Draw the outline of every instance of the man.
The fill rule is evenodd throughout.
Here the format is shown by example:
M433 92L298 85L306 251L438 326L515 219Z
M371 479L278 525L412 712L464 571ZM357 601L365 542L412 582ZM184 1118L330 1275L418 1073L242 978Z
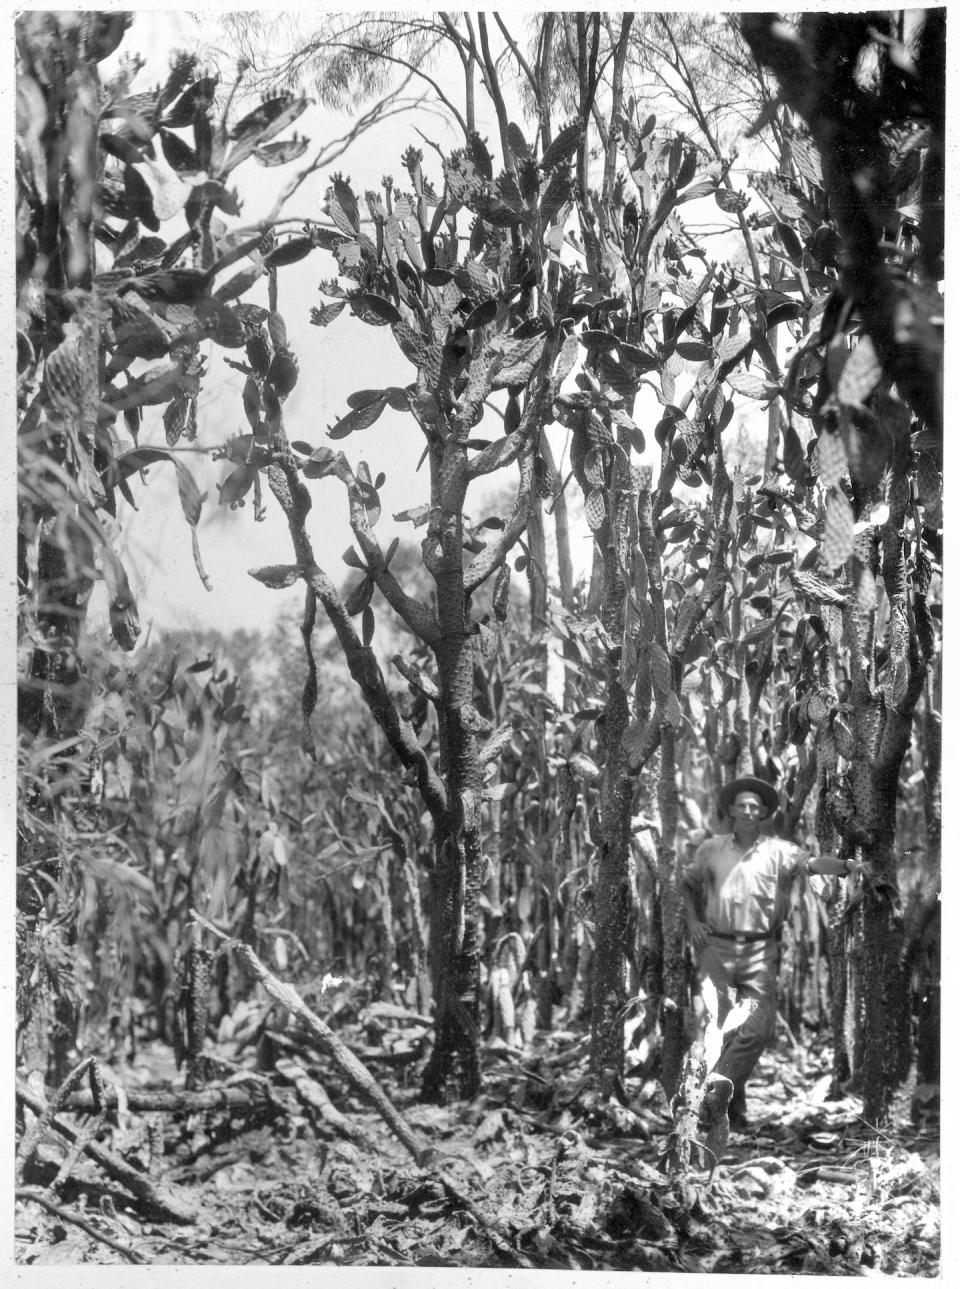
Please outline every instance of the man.
M713 1072L732 1080L733 1092L729 1107L730 1127L742 1130L746 1125L745 1083L776 1026L779 938L787 910L790 883L802 869L809 874L838 875L862 870L864 866L830 856L811 856L792 843L761 834L763 823L779 806L778 794L769 782L750 776L735 779L722 788L718 797L718 814L732 818L732 832L702 841L683 876L682 887L689 938L697 954L700 977L709 977L718 991L720 1025L739 996L756 1002L746 1020L727 1035Z

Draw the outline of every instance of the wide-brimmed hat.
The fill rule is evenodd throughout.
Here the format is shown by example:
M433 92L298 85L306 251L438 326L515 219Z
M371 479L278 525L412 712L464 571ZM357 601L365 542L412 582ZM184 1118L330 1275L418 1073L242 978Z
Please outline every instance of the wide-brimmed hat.
M767 818L779 808L779 796L773 785L766 781L753 776L742 776L724 785L720 790L717 798L718 810L721 815L727 815L738 794L746 792L756 794L767 809Z

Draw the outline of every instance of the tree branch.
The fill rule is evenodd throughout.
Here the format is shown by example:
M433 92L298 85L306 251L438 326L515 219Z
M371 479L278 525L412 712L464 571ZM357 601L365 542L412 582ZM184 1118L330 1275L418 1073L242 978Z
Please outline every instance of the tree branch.
M472 560L464 571L464 590L470 594L487 579L502 563L506 555L519 539L526 527L533 479L533 452L528 440L524 445L526 449L520 461L520 479L512 513L499 537Z
M558 480L559 486L553 501L552 510L554 518L561 602L565 608L570 609L573 604L573 568L570 550L570 534L565 491L549 441L548 436L544 433L541 437L540 449L547 469L550 475Z
M406 69L410 74L418 77L426 82L444 105L453 115L464 134L465 138L469 136L469 129L466 121L458 109L445 94L437 82L419 67L411 64L405 59L393 54L382 48L372 51L363 46L337 40L332 47L353 53L370 55L373 51L375 57L384 61L393 63Z
M437 11L450 40L453 44L460 59L464 73L466 120L468 132L475 131L475 104L474 71L477 61L476 45L469 14L465 15L470 40L465 40L448 14L442 11Z
M608 201L612 196L616 170L616 144L613 125L621 107L623 92L623 76L629 42L629 36L634 18L633 12L625 12L622 17L620 32L615 45L612 83L611 118L611 128L604 142L605 150L603 190Z
M471 480L496 471L502 467L513 463L519 456L524 444L524 438L517 430L513 433L498 440L481 450L469 464L469 476Z
M336 589L326 573L315 564L307 569L307 580L322 604L341 645L352 677L359 687L371 713L384 732L391 746L403 765L412 771L423 800L436 824L446 826L447 798L442 782L430 763L411 725L401 714L389 691L373 650L363 645Z
M289 984L280 980L267 969L249 946L237 940L232 940L192 908L191 913L194 920L238 955L247 968L263 986L267 993L284 1007L308 1029L341 1074L345 1076L353 1087L377 1112L421 1167L429 1164L435 1155L435 1149L427 1145L402 1117L373 1076L354 1053L325 1022L310 1009L296 990Z
M116 1240L74 1211L54 1202L49 1196L37 1188L21 1187L16 1190L15 1197L19 1201L36 1203L55 1216L78 1227L95 1240L104 1244L134 1264L147 1264L148 1260L127 1244Z
M82 1140L82 1152L97 1163L110 1177L124 1186L142 1202L151 1206L168 1221L189 1225L196 1220L195 1201L189 1200L168 1182L154 1180L134 1167L114 1151L93 1140L83 1140L78 1132L51 1114L46 1129L57 1132L72 1144ZM44 1116L46 1108L25 1081L17 1077L16 1094L19 1101L38 1117Z
M439 626L434 616L418 601L407 595L387 566L380 545L371 528L361 487L343 452L337 454L332 470L347 488L351 527L366 561L368 571L378 589L407 627L424 642L434 648L439 641Z
M477 15L479 34L484 66L484 80L494 105L500 135L504 169L511 173L515 173L516 166L508 136L508 121L505 103L500 85L495 63L490 50L486 20L486 15L480 10Z
M395 654L391 660L393 664L412 688L436 704L440 702L440 692L433 679L425 675L420 669L415 667L399 654Z
M533 71L524 57L512 35L499 12L495 12L493 16L518 64L528 79L535 99L539 100L539 85Z
M350 129L338 138L325 143L311 162L294 176L283 190L265 222L269 224L277 219L285 205L308 177L340 158L360 136L378 122L421 106L425 101L423 97L407 100L399 98L400 94L415 74L411 71L398 88L382 98L357 119Z
M579 103L579 111L583 126L583 133L578 146L576 171L577 175L577 192L582 206L587 207L587 163L589 143L588 136L589 113L585 114L583 110L588 94L586 52L586 14L572 14L565 11L562 16L567 53L572 67L575 72L580 90Z
M537 82L537 98L540 127L540 143L542 152L549 146L552 136L549 87L550 71L553 55L553 34L557 15L553 12L549 12L544 15L538 43L536 78Z
M301 575L321 602L343 650L351 675L359 687L367 705L401 763L414 774L421 796L438 827L447 827L447 798L443 784L430 763L412 727L401 714L389 691L373 650L363 645L331 579L316 563L312 547L305 529L305 520L311 504L310 494L294 468L273 464L266 470L270 487L285 513Z
M719 146L699 99L694 78L680 50L669 22L665 16L661 15L659 19L669 39L674 55L673 67L685 84L690 95L690 105L691 113L702 131L715 158L722 163L724 159ZM744 212L738 210L737 218L751 264L755 285L759 287L763 280L755 242ZM734 191L728 173L724 169L721 180L727 190Z

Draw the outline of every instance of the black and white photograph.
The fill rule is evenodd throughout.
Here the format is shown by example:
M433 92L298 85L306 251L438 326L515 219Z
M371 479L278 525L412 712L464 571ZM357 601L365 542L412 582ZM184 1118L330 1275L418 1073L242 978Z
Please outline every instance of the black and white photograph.
M944 268L950 194L946 4L683 7L400 9L152 4L7 12L9 159L6 384L18 427L4 510L10 577L6 830L11 1057L10 1284L213 1283L302 1283L313 1266L367 1286L615 1284L697 1275L941 1277L941 844L944 777Z

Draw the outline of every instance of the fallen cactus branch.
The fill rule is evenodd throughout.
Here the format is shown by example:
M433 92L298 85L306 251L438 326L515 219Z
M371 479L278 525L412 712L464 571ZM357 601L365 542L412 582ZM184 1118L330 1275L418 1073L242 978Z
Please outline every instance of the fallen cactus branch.
M197 1218L195 1203L180 1196L167 1184L152 1181L148 1176L129 1165L113 1152L96 1142L87 1140L83 1145L83 1152L92 1159L114 1180L120 1183L138 1199L148 1204L161 1216L170 1221L186 1225L192 1224ZM45 1115L47 1108L30 1090L24 1081L18 1078L16 1092L18 1100L39 1119ZM44 1127L59 1134L71 1143L77 1142L79 1133L52 1116L44 1120ZM23 1163L29 1158L25 1151Z
M211 1087L196 1091L165 1091L161 1090L127 1091L123 1097L123 1108L134 1113L192 1113L248 1107L260 1107L269 1099L269 1095L259 1083L241 1086ZM79 1090L65 1097L59 1109L64 1112L84 1114L93 1112L97 1109L93 1093ZM106 1092L106 1109L111 1110L120 1105L117 1088L108 1086Z
M370 1146L364 1133L334 1106L327 1093L320 1083L310 1077L299 1061L291 1058L279 1058L274 1065L278 1074L292 1083L300 1100L329 1127L349 1139L356 1140L365 1146Z
M249 946L226 935L192 909L192 916L196 923L222 941L222 948L235 952L251 973L263 986L269 995L284 1006L314 1034L337 1068L377 1111L400 1142L410 1153L421 1167L429 1166L436 1157L436 1150L421 1140L397 1111L371 1073L325 1022L310 1009L293 987L281 981L268 970Z

